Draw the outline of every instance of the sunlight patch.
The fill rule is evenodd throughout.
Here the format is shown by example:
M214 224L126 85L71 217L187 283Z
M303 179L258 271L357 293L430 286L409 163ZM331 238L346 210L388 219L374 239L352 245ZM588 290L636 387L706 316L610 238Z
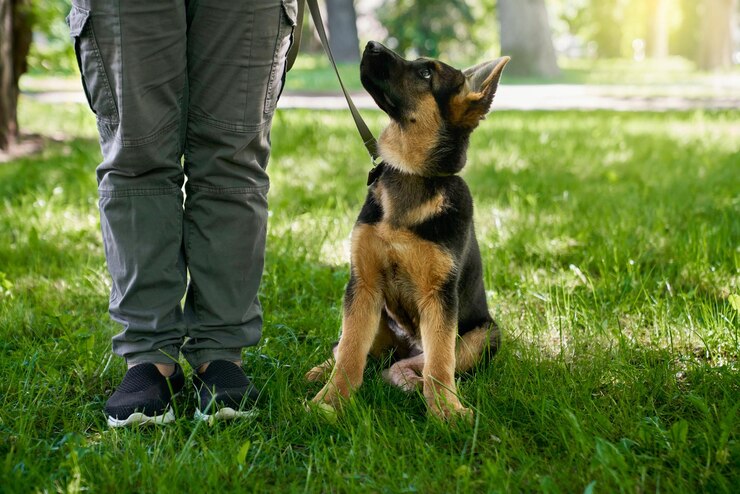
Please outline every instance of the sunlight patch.
M278 224L276 220L271 226L270 231L271 235L281 237L289 235L303 247L307 249L306 253L322 264L329 266L342 266L349 263L350 256L349 219L329 216L318 216L307 214L296 216L288 223Z

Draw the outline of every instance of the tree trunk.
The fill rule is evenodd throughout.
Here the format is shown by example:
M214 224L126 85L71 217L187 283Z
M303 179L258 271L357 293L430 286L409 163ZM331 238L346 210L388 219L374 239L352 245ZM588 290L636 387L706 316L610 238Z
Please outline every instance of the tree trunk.
M648 7L648 29L647 50L649 58L666 58L669 54L668 44L669 36L668 16L671 0L650 0Z
M30 6L27 0L0 0L0 149L4 150L9 148L16 140L18 136L17 113L17 105L19 92L18 87L19 78L27 69L26 59L30 46L32 36Z
M498 0L498 8L500 24L501 50L503 55L511 56L512 60L507 67L507 73L518 75L552 77L557 76L559 72L544 0Z
M736 0L705 0L702 24L701 43L698 64L700 69L707 70L717 70L730 67L732 63L732 29L734 25L734 17L736 9Z
M12 51L12 0L0 0L0 150L6 150L14 140L17 133L17 129L15 113L16 97L12 84L14 69L13 64Z
M359 62L360 58L359 47L359 41L356 22L356 12L354 7L353 0L326 0L327 16L327 26L331 49L337 62Z

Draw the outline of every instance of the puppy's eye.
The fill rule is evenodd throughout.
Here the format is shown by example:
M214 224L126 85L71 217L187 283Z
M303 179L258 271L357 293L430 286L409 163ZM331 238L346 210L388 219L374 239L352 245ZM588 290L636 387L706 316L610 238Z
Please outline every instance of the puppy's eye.
M425 79L430 79L432 75L432 73L430 69L426 68L423 68L419 70L419 76Z

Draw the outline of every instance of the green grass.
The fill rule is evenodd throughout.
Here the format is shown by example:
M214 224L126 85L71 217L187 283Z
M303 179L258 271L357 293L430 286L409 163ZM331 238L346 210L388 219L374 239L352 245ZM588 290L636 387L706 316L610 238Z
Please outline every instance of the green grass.
M363 197L368 160L346 112L286 111L277 113L273 134L271 209L267 262L261 297L267 315L261 344L244 352L247 367L268 396L256 421L208 426L193 422L194 397L179 399L179 419L169 427L139 430L109 430L101 408L124 372L124 362L110 355L110 338L118 328L106 318L108 281L98 231L94 169L99 156L94 124L83 105L49 106L22 100L22 127L46 134L64 131L65 139L48 141L41 155L0 165L0 487L3 492L54 491L133 492L245 491L310 492L646 492L732 492L740 481L740 376L738 366L740 314L729 299L740 292L740 138L738 112L626 113L604 112L498 112L490 116L473 136L466 176L476 201L476 217L491 310L504 329L504 346L490 366L459 380L463 401L477 410L475 424L447 426L426 418L421 397L405 395L381 382L378 363L368 368L365 384L339 421L330 424L304 410L301 402L319 389L301 379L305 370L325 358L338 332L342 291L347 279L346 240ZM378 130L385 120L379 113L366 112L371 127Z

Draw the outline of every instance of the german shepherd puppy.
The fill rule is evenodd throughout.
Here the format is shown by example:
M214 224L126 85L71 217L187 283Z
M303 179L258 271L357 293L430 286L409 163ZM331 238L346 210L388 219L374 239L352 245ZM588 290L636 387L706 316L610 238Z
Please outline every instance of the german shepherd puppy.
M378 140L382 163L371 174L369 191L351 235L351 276L345 293L341 337L334 349L334 357L309 371L305 377L314 382L328 377L328 382L312 401L324 408L335 409L361 384L368 354L379 357L392 351L394 362L383 374L386 381L408 392L422 388L430 413L441 418L472 414L461 403L456 392L455 372L465 372L497 351L501 335L488 310L483 280L482 264L473 224L473 202L468 187L458 174L464 166L470 134L489 111L501 74L510 57L504 57L461 71L438 61L424 58L408 61L375 41L365 47L361 63L361 82L391 121Z

